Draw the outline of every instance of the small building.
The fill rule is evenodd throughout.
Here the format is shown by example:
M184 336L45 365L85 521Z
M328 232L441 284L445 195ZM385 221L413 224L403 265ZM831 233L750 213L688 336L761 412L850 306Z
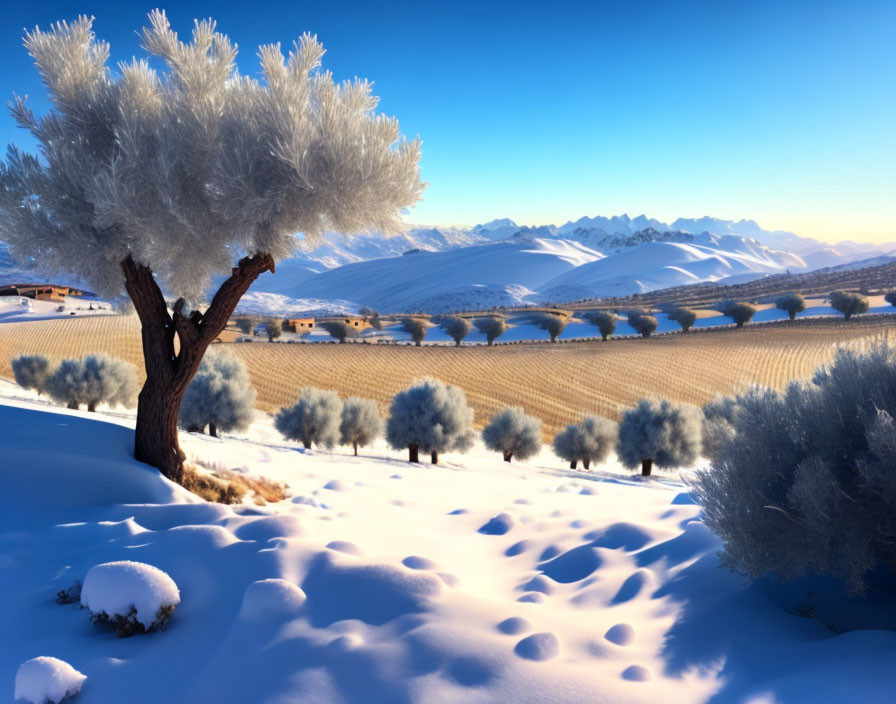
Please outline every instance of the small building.
M287 324L291 331L296 333L312 331L315 327L315 320L312 316L308 318L300 318L288 319Z
M9 284L11 285L0 286L0 296L17 296L29 298L36 300L57 301L64 301L67 296L77 296L86 295L86 292L80 290L72 287L52 284Z
M367 329L372 327L371 323L365 318L355 317L346 317L341 319L344 323L360 331Z

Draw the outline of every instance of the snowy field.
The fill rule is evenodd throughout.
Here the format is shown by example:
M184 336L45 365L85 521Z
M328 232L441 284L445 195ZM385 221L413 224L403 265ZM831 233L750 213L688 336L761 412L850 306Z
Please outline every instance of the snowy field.
M7 322L21 322L57 318L80 317L99 315L113 315L118 313L109 302L99 300L75 298L70 298L65 301L55 301L33 300L29 298L16 296L1 296L0 301L0 323Z
M11 700L16 669L37 655L61 658L87 677L78 701L100 703L214 702L257 703L426 702L891 702L896 633L879 630L838 631L857 625L871 612L878 627L896 615L875 604L828 611L823 591L811 603L804 585L747 584L717 563L718 540L705 529L680 477L662 476L644 481L611 462L590 472L571 471L547 449L534 461L510 465L480 446L467 455L445 455L443 465L409 465L403 454L376 447L355 458L343 449L309 452L283 442L262 413L245 436L219 438L182 434L183 447L192 459L289 483L288 499L278 504L225 506L204 503L130 458L133 416L69 411L48 406L5 381L0 386L0 700ZM55 603L55 593L69 587L95 565L116 560L142 561L168 572L179 587L181 602L164 632L121 639L92 625L86 610Z

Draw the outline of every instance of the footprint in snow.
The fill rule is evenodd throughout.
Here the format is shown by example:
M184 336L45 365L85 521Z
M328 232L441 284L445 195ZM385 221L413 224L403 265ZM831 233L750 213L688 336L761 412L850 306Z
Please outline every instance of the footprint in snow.
M556 657L559 653L559 641L554 633L548 632L532 634L518 642L514 650L517 655L523 658L535 661L545 661Z
M635 631L629 624L621 623L613 626L605 633L605 639L617 645L624 646L630 645L634 641L635 635Z
M363 551L352 542L341 540L336 540L325 545L329 549L346 554L353 555L362 555Z
M532 626L527 620L521 617L510 617L497 624L497 629L502 633L509 635L517 635L531 630Z
M437 564L433 561L427 558L418 556L408 556L402 560L402 564L410 569L423 570L433 570L437 568Z
M629 681L638 682L645 682L651 680L651 673L647 668L637 665L632 665L625 669L622 674L622 678Z

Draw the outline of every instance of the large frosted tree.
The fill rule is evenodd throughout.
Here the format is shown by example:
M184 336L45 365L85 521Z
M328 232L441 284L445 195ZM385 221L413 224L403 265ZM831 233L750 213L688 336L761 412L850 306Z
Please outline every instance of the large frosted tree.
M338 82L319 68L324 49L315 37L304 34L285 58L278 44L260 47L260 78L241 76L235 66L236 46L209 21L196 22L190 42L180 41L163 12L155 11L142 35L143 49L160 61L160 70L138 58L110 69L108 44L95 39L90 18L27 32L23 43L33 58L51 100L51 109L42 117L35 116L20 98L12 102L13 117L38 141L39 153L31 156L11 145L0 171L0 235L19 259L35 262L48 273L63 269L78 275L105 296L130 295L141 322L146 381L139 396L134 455L176 481L182 478L184 456L177 441L179 403L207 348L225 326L242 294L261 273L274 270L276 259L290 255L299 240L311 246L327 231L397 230L401 210L419 200L424 185L419 180L420 142L402 140L396 120L374 113L377 102L367 81ZM227 276L212 296L207 293L213 274ZM210 303L193 310L185 301Z

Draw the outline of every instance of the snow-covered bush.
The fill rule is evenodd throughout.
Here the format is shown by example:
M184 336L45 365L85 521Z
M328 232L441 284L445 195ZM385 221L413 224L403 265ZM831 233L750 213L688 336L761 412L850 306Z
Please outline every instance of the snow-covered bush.
M477 318L474 320L474 324L478 331L486 336L488 346L492 346L495 340L503 334L507 329L507 324L505 318L500 315L494 315Z
M40 393L44 393L46 382L52 371L51 363L44 355L20 355L11 360L11 366L16 383L26 389L32 389Z
M869 308L869 303L867 298L857 293L836 291L830 294L829 299L832 307L839 312L843 314L845 319L849 320L853 315L866 313Z
M638 333L644 338L649 338L652 333L657 329L658 323L657 318L643 311L635 310L628 313L628 324Z
M114 628L119 637L162 630L180 601L179 591L175 583L167 573L151 565L130 561L119 561L96 565L88 571L83 583L81 594L81 605L90 611L92 620L96 623Z
M733 416L734 436L717 450L709 469L698 472L692 492L702 507L705 524L724 541L724 563L753 577L772 573L785 580L807 573L826 574L841 580L852 592L864 591L869 574L881 567L893 571L896 562L896 422L896 349L881 341L865 353L840 349L831 365L818 371L813 383L793 384L783 393L757 388L737 398L738 410Z
M567 317L563 314L547 312L537 312L526 316L526 320L540 329L549 332L551 343L557 343L557 337L563 332L567 323Z
M717 450L721 445L734 435L734 416L738 406L736 400L730 397L719 395L717 397L703 406L702 445L702 452L704 456L710 459L714 457Z
M378 405L372 400L356 397L350 397L343 402L339 429L340 435L340 445L352 445L355 455L359 454L357 448L369 445L383 434L384 428L384 421L380 415Z
M756 308L751 304L744 302L733 302L725 304L722 308L723 315L732 318L737 328L741 328L752 319L756 312Z
M79 694L87 677L64 661L53 657L42 656L28 660L20 665L16 674L14 688L14 699L26 701L30 704L57 704L70 699Z
M472 328L471 324L469 320L456 316L446 316L439 319L439 325L455 342L456 346L460 346L463 340Z
M668 318L670 321L677 322L681 327L683 332L687 333L696 321L697 317L695 312L688 308L676 308L668 313Z
M421 346L422 342L425 338L428 326L427 319L416 317L407 317L402 320L401 329L410 335L416 346Z
M575 470L581 460L584 469L589 470L592 462L599 463L605 461L616 444L618 431L618 425L614 422L598 416L586 415L579 423L570 425L554 437L553 448L558 457L570 462L570 468Z
M342 415L342 402L336 392L314 388L305 388L300 391L298 400L293 406L280 409L275 418L275 427L285 438L302 442L306 450L314 444L330 449L340 441L340 426Z
M405 391L400 392L393 397L386 432L387 441L396 450L408 448L410 462L419 462L419 451L431 454L432 463L437 464L439 453L453 451L466 452L474 442L474 432L472 428L473 409L469 407L462 389L433 379L425 379L415 383Z
M779 296L775 301L775 305L777 309L787 312L790 320L794 320L797 314L805 310L805 300L800 294L794 293L789 293Z
M216 437L218 429L226 432L245 429L251 423L256 393L250 382L246 365L239 356L228 350L212 348L204 357L196 374L184 394L179 414L179 425L192 432L203 432L207 425L211 436Z
M342 321L321 321L317 325L327 331L330 335L341 343L345 343L347 338L357 338L359 334L358 330L352 326Z
M598 327L601 336L604 341L608 340L615 332L616 328L617 316L612 312L604 310L597 310L587 314L586 319Z
M64 359L52 374L46 379L45 386L47 392L55 402L66 404L69 408L76 409L83 405L87 406L88 411L94 411L99 403L106 403L112 406L132 407L136 404L138 384L136 371L131 364L104 354L88 355L82 360Z
M644 476L650 475L654 465L661 469L669 469L694 464L702 449L702 414L697 407L687 404L677 404L664 400L641 400L637 406L623 413L619 426L617 453L622 465L633 469L640 466Z
M514 457L520 460L525 460L539 453L542 445L542 423L540 419L526 414L521 407L512 407L505 409L493 417L490 422L482 431L482 439L487 448L494 451L501 452L505 461L510 462Z

